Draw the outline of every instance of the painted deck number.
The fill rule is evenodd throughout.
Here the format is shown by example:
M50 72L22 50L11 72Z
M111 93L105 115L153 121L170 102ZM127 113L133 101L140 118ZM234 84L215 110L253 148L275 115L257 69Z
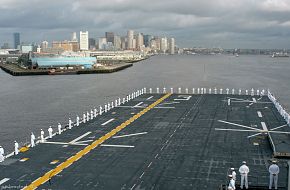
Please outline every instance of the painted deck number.
M178 98L173 100L177 101L187 101L193 96L187 95L178 95Z

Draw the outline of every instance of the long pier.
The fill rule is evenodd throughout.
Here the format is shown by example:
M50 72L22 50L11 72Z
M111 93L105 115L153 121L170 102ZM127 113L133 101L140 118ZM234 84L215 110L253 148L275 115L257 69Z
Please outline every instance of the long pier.
M218 189L227 183L227 173L231 167L238 169L242 161L246 160L250 168L249 181L249 186L258 189L265 189L268 185L268 170L270 160L277 159L280 167L279 182L279 189L286 189L288 180L287 161L290 150L290 146L282 150L280 146L280 137L287 144L289 140L289 115L270 91L263 90L215 89L197 88L188 89L144 88L109 102L104 105L95 107L87 112L80 115L78 120L74 120L71 127L67 124L63 124L62 133L58 135L57 128L53 129L53 138L46 136L44 140L38 140L35 147L25 146L18 155L9 154L4 162L0 162L0 187L15 187L22 189L156 189Z
M0 64L0 68L7 73L12 75L15 76L19 76L38 75L47 75L54 74L52 75L72 74L94 74L111 73L119 71L127 68L133 66L133 64L131 63L122 63L112 66L108 66L104 68L93 69L73 70L62 70L58 72L52 73L49 72L49 69L33 69L31 70L22 68L17 65L13 64Z

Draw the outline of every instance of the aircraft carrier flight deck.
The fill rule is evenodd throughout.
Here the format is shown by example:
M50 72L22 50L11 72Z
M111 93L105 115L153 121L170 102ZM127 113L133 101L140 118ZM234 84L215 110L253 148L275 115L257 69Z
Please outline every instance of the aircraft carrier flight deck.
M56 134L57 128L53 128L55 135L51 138L46 137L45 141L37 143L35 147L22 151L17 155L10 156L0 163L0 189L55 189L59 190L72 189L85 189L112 190L116 189L129 190L137 189L180 190L199 190L203 189L212 190L221 189L228 184L228 176L229 168L235 168L238 175L236 184L238 188L240 179L238 171L242 161L246 161L249 168L249 189L256 187L262 189L268 189L269 174L268 169L271 159L277 159L280 169L278 185L280 189L286 189L288 178L287 157L290 152L290 139L287 133L290 129L285 120L279 113L275 106L268 96L227 94L201 94L141 93L132 99L123 103L114 102L107 110L97 114L84 123L81 117L79 126L74 125L71 129L66 128L61 134ZM43 128L46 134L48 129Z

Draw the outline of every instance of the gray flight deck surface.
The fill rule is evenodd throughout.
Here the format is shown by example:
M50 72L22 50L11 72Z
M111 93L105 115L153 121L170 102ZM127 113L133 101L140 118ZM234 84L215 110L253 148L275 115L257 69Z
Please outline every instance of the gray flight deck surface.
M265 122L269 130L286 124L267 96L225 95L219 95L201 94L197 95L183 94L173 94L104 142L95 148L58 174L52 175L51 180L39 186L38 189L96 189L100 190L121 189L153 189L176 190L183 189L198 190L203 189L214 190L226 183L228 168L235 167L237 171L244 159L250 168L249 179L249 186L262 186L267 187L269 175L267 171L273 152L267 136L263 135L247 138L247 136L256 134L252 132L223 131L214 129L244 129L237 125L243 125L262 130L261 122ZM10 179L0 185L0 189L11 188L22 188L56 167L97 139L103 136L163 96L165 94L144 94L126 103L118 106L88 122L47 140L49 143L42 143L18 155L8 158L0 164L0 181L5 178ZM287 176L286 160L279 159L280 172L278 185L282 189L286 188ZM279 144L276 135L282 135L272 133L272 139ZM258 99L256 103L251 104L246 100L250 101L254 98ZM231 106L227 103L228 98L238 98L231 101ZM290 138L283 133L284 143ZM283 127L279 131L290 131L288 127ZM19 162L21 158L29 158L25 162ZM75 140L71 145L64 144ZM50 164L54 160L59 160L54 164ZM240 181L238 173L237 184ZM257 114L258 110L261 114Z

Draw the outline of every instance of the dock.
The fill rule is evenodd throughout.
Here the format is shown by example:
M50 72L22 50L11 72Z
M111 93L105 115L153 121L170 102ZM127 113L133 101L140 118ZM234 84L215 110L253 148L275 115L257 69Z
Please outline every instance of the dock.
M68 74L66 75L83 74L94 74L111 73L115 72L120 71L129 67L133 66L133 64L131 63L119 63L119 64L92 69L87 69L67 70L57 70L57 72L53 73L51 73L49 69L25 69L15 64L0 64L0 68L7 73L12 75L13 76L19 76L38 75L61 75Z
M7 158L0 165L0 189L11 187L17 189L96 189L100 190L117 189L131 190L136 189L162 189L166 190L187 189L197 189L220 190L225 188L228 183L228 173L230 168L236 168L237 173L242 161L246 161L250 169L249 178L249 189L268 189L269 174L268 169L271 159L276 159L280 168L278 185L281 190L287 189L288 177L288 168L287 163L290 153L290 129L287 120L289 116L285 111L277 109L277 104L271 98L273 94L247 93L231 93L227 90L222 93L197 89L191 92L179 90L175 92L164 89L155 91L144 88L125 97L121 98L94 110L84 123L82 116L79 127L74 120L72 129L65 128L62 134L57 135L57 127L53 127L54 135L50 140L47 136L45 142L40 142L34 147ZM240 177L238 173L236 185L238 188Z

